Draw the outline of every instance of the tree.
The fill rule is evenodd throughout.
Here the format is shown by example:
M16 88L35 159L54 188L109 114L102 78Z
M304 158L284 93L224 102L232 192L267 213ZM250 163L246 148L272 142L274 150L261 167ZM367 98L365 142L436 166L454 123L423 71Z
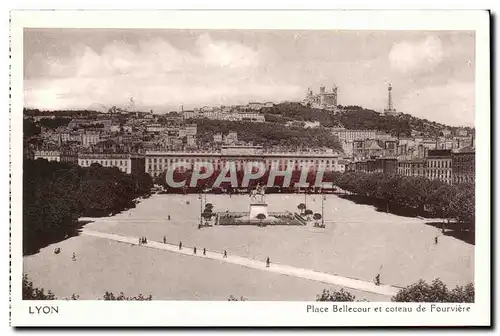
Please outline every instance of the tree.
M469 284L464 287L457 286L456 288L450 291L440 279L435 279L430 286L424 280L420 280L416 283L401 290L390 300L394 302L474 302L474 288L473 284Z
M148 297L142 295L144 294L139 294L138 296L132 297L126 297L122 291L118 296L116 296L111 292L106 291L106 292L103 297L103 300L120 301L151 301L152 299L152 295L146 296Z
M313 211L309 209L307 209L304 211L304 215L306 215L308 219L309 220L310 220L310 216L313 215Z
M203 211L202 216L205 219L206 223L207 225L209 220L210 220L213 215L212 210L207 208Z
M319 225L318 221L321 220L322 216L321 214L317 213L316 212L313 216L313 218L316 222L315 221L315 226L319 226Z
M98 164L93 164L89 167L83 168L72 164L61 162L51 162L41 159L36 160L25 160L23 166L24 170L23 179L23 254L29 254L38 252L39 248L77 234L79 228L78 217L83 216L106 216L134 206L134 199L149 195L152 184L152 180L149 174L130 175L122 172L117 168L103 167Z
M266 220L266 215L262 213L260 213L255 217L260 220L260 224L262 227L262 222L265 218Z
M419 280L418 282L398 291L396 295L391 298L391 302L427 302L470 303L474 303L475 299L475 290L474 285L470 283L464 286L457 286L450 291L440 279L435 279L430 286L423 280ZM344 301L355 301L355 296L351 293L342 289L339 291L335 291L323 290L322 294L317 296L316 301L335 301L339 302Z
M324 301L343 302L351 302L355 301L356 297L352 294L349 292L343 290L345 289L340 289L340 291L336 291L324 290L323 291L321 295L317 295L317 297L316 301Z
M28 280L27 274L23 274L22 285L22 299L25 300L56 300L55 296L54 295L50 290L46 292L42 289L34 287L32 282Z
M228 299L228 301L247 301L248 299L246 297L242 296L239 298L232 295L230 295Z
M301 214L304 214L304 210L306 209L306 205L304 203L300 203L297 207L300 211Z

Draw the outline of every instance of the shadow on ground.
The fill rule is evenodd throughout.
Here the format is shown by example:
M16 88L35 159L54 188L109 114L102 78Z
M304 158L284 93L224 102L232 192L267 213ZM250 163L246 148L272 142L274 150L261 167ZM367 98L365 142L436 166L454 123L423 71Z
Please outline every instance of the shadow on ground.
M389 206L389 211L388 211L386 202L367 197L356 195L348 195L338 194L339 197L343 199L349 200L357 204L370 205L374 207L379 212L387 212L396 215L406 217L415 217L432 218L432 215L424 211L417 209L406 208L394 205ZM442 234L446 236L450 236L463 241L468 244L475 245L475 232L462 228L458 227L458 224L450 224ZM426 222L425 224L433 226L440 229L442 228L442 222L437 222Z
M475 232L473 231L466 230L459 228L453 228L454 224L447 224L445 231L444 229L443 235L448 236L450 236L463 241L468 244L475 245ZM426 222L425 224L441 229L443 228L443 223L441 222Z
M24 236L23 239L23 256L33 255L41 251L39 250L52 244L60 242L79 235L83 227L87 224L94 222L89 220L84 221L80 219L77 224L69 230L64 232L58 232L58 234L46 235L40 235L28 237Z
M343 199L349 200L357 204L366 205L370 205L375 208L377 212L385 212L404 217L415 217L420 216L425 217L430 215L422 212L417 209L408 208L399 206L393 204L388 207L386 202L382 200L378 200L368 197L356 195L348 195L338 194L338 198L339 197Z

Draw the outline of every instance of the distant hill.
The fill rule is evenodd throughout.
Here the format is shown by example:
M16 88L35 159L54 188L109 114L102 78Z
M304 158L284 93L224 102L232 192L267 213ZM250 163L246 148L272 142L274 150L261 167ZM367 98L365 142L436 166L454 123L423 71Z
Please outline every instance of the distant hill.
M261 109L261 112L265 114L266 121L277 123L284 123L291 120L304 121L319 121L322 126L327 127L344 127L347 129L372 129L388 133L394 136L410 136L412 130L423 133L428 136L439 136L442 129L447 128L453 131L459 128L450 126L405 114L398 116L384 116L373 110L367 109L360 106L343 106L339 105L340 112L334 114L330 111L304 106L299 103L288 102L277 104L273 107Z
M99 112L104 113L108 113L109 109L109 107L105 105L98 103L94 103L90 105L89 106L86 110Z

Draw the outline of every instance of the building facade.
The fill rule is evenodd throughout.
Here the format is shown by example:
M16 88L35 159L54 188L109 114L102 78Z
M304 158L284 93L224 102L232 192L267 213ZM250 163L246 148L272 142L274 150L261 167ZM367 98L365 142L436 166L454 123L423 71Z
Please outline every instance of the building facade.
M77 163L77 159L78 157L76 152L64 150L35 150L33 154L33 159L35 160L40 159L44 159L48 161L64 162L73 163Z
M426 164L425 160L405 160L401 161L398 161L398 174L403 176L416 177L426 177Z
M82 167L88 167L95 163L99 164L104 167L115 167L124 173L136 175L145 172L145 160L144 156L140 155L128 154L118 154L96 153L79 153L77 159L78 165Z
M452 167L453 183L455 184L468 182L473 184L475 181L475 150L470 147L469 148L465 148L458 152L452 153Z
M437 179L447 183L452 183L452 155L451 150L429 150L426 160L426 177L430 179Z
M374 130L353 130L341 128L337 128L332 130L332 135L337 136L340 142L351 142L355 140L375 139L376 137L376 133L378 133Z
M306 105L316 108L336 107L338 104L337 97L338 90L337 85L333 87L330 92L326 92L325 86L321 86L319 94L314 94L312 89L308 88L307 94L305 98L301 104Z
M218 151L205 152L199 151L188 152L174 151L152 151L146 152L146 172L154 177L158 176L165 171L173 164L183 163L181 171L194 169L196 164L200 162L208 163L213 165L215 171L222 169L229 162L233 162L237 171L244 171L248 162L259 162L263 163L266 169L288 170L299 170L303 167L308 167L313 170L323 169L325 171L340 171L341 167L338 164L338 155L334 153L286 152L266 152L259 146L224 146Z
M394 174L398 172L398 162L396 158L375 158L353 162L347 165L346 170L351 172L358 171L368 173L375 173Z
M364 140L353 140L353 147L352 156L363 159L365 158L382 157L395 157L397 153L397 140L381 140L368 139Z

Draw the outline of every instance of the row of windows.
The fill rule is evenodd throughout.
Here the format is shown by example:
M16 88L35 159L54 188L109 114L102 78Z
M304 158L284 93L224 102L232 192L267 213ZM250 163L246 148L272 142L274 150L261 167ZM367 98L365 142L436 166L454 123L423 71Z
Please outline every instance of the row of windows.
M455 176L454 181L454 183L474 182L474 177L469 175L462 175L458 176Z
M38 158L45 159L48 161L58 161L59 163L60 159L59 157L53 157L49 156L47 157L37 157L34 159L40 159Z
M447 177L447 178L451 177L451 171L440 172L434 171L428 171L428 173L427 175L431 178L436 178Z
M93 163L98 163L102 165L103 166L120 166L127 167L128 165L128 161L126 160L86 160L84 161L82 160L80 165L89 166Z
M450 168L452 163L450 160L436 160L438 161L429 160L428 163L428 167L435 168Z
M277 165L278 164L274 165L269 165L268 164L267 169L272 169L270 168L275 167L281 170L287 170L289 166L293 168L291 169L299 170L301 166L302 167L305 165L281 165L283 164ZM162 171L168 168L168 166L159 165L153 164L148 164L148 172L157 171ZM326 168L326 170L333 170L333 166L327 165L314 164L309 166L317 169L321 166ZM225 166L223 164L219 164L214 166L215 169L221 169ZM246 166L242 165L234 165L237 170L243 169ZM181 171L183 171L187 169L188 168L183 166L177 168ZM192 168L192 166L189 167Z
M159 163L188 162L194 163L195 162L202 162L217 163L230 161L223 159L215 159L211 158L205 159L196 158L196 159L192 158L182 159L174 158L176 159L158 158L148 158L148 163ZM287 162L292 163L299 163L308 162L317 164L321 162L321 163L325 163L329 164L330 160L319 159L313 160L300 160L288 159L290 160L284 159L282 160L276 159L272 160L264 160L261 162L268 163L276 162L285 163ZM333 164L335 160L331 160ZM237 163L242 161L234 161ZM251 162L253 160L248 160Z

